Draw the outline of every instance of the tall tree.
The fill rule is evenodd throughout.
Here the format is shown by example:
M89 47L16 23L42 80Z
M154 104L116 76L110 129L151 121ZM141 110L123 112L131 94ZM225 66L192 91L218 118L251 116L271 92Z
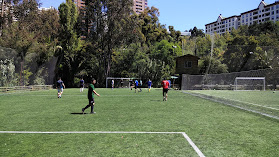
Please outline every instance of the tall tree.
M86 17L85 24L86 26L85 31L89 33L87 33L87 40L91 42L96 52L90 51L97 55L99 59L100 65L104 66L99 68L103 70L103 77L106 77L110 75L112 60L112 55L115 50L125 45L130 43L132 39L136 37L135 32L137 32L136 28L137 24L135 22L131 17L132 9L132 1L128 0L99 0L93 1L87 0L85 1L86 7Z
M154 7L150 7L152 8L146 8L144 12L139 15L139 21L141 25L140 27L143 39L143 43L148 44L146 45L151 46L157 42L159 42L162 40L167 39L168 35L167 28L166 30L165 26L160 24L159 21L159 14L160 16L159 9L158 9Z
M58 70L57 71L57 75L60 75L65 81L68 85L69 86L73 86L74 82L74 77L78 69L79 63L77 62L78 56L78 52L81 51L82 47L82 43L80 39L81 38L78 38L76 30L75 31L78 15L78 11L74 3L70 0L66 0L66 3L62 3L58 8L60 17L60 23L59 38L60 46L62 47L61 51L58 51L58 57L59 57L57 65Z
M17 17L17 21L13 23L8 22L7 24L5 21L5 25L7 25L3 31L1 35L0 44L3 46L15 49L17 52L21 60L21 66L20 75L22 79L20 79L21 85L24 85L24 73L25 61L26 55L32 51L32 47L37 41L37 37L36 33L37 29L37 24L33 24L35 23L33 22L38 20L38 7L39 3L35 0L25 1L19 3L19 1L18 0L12 1L10 0L5 3L12 4L13 10L13 14L12 14L16 19Z
M189 30L190 33L191 31L191 38L198 37L204 37L205 35L203 31L203 30L197 28L197 27L193 27L195 28Z

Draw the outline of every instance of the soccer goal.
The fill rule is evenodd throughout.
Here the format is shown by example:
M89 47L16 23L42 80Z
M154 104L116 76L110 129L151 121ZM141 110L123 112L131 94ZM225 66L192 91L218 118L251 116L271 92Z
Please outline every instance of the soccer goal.
M265 77L236 77L235 79L234 86L234 90L261 90L265 91Z
M106 80L106 88L110 88L112 87L112 83L114 84L114 88L130 88L131 85L129 81L133 79L134 78L123 78L111 77L107 77Z

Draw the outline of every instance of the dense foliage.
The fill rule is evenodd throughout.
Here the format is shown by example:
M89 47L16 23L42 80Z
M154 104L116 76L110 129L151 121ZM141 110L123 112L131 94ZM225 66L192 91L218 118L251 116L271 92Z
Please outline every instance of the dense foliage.
M200 59L199 64L200 74L209 73L220 73L259 69L277 66L278 62L277 58L279 37L279 23L269 22L247 26L242 26L238 29L223 35L215 34L211 36L204 34L202 30L196 28L190 29L191 36L181 36L181 32L175 30L173 26L167 27L159 22L159 11L156 7L147 8L140 16L132 12L132 0L101 0L95 1L85 0L86 7L79 11L72 1L68 0L60 5L58 10L38 10L39 0L31 0L25 1L11 0L6 2L11 4L13 11L1 12L0 27L0 34L1 86L37 84L52 84L60 75L68 87L76 86L80 77L88 78L93 77L97 79L99 86L105 86L105 77L132 77L144 80L151 79L156 87L163 77L169 77L175 74L175 58L187 54L197 55Z

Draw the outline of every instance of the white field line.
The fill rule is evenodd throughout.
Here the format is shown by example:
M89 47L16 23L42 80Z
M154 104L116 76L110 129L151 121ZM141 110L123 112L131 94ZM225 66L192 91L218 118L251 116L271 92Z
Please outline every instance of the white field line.
M0 96L4 95L8 95L17 94L28 93L32 91L17 91L19 92L6 93L1 93Z
M275 110L279 111L279 109L267 106L263 105L261 105L253 103L243 101L231 99L223 97L221 97L213 95L207 95L210 96L223 99L232 101L237 102L248 104L254 106L256 106L269 109ZM203 94L201 93L195 93L198 94ZM205 93L204 95L206 95Z
M134 132L116 131L51 131L47 132L33 131L0 131L0 133L5 134L5 133L8 134L179 134L183 135L183 136L196 152L200 157L205 157L204 155L199 149L185 132Z
M184 137L193 148L200 157L206 157L204 155L194 143L184 131L182 134Z
M101 95L101 97L154 97L154 95ZM42 96L49 97L47 96L52 97L57 97L57 94L53 95L16 95L19 96ZM66 95L62 95L62 97L67 97L71 96L70 97L74 96L81 97L87 97L87 93L86 95L70 95L64 94ZM0 96L3 95L11 95L9 94L0 94Z
M199 93L191 93L183 91L183 93L192 95L193 96L199 97L205 99L216 102L226 105L237 108L243 110L255 113L271 118L279 120L279 117L268 114L253 110L245 108L235 105L234 105L230 103L225 103L220 101L213 98L204 97L209 95L207 95L203 96L198 94Z

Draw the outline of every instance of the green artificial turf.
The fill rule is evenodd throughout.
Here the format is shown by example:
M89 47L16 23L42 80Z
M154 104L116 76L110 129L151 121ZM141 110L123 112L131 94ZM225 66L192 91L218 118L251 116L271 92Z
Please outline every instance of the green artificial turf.
M205 156L262 156L275 157L279 156L279 152L278 148L279 142L279 129L278 120L276 120L252 113L199 98L173 90L169 91L168 101L164 103L161 89L152 89L150 93L145 89L141 93L136 93L128 89L101 89L97 88L96 90L101 96L95 98L95 110L96 114L89 114L90 108L86 110L86 114L82 115L80 110L88 104L86 89L82 94L78 89L65 89L61 99L58 99L56 90L5 94L0 94L0 131L39 131L43 132L54 131L121 131L130 132L134 131L141 132L185 132L192 140ZM122 133L116 134L22 134L2 133L0 136L0 156L161 156L198 156L195 151L181 134L126 134Z

